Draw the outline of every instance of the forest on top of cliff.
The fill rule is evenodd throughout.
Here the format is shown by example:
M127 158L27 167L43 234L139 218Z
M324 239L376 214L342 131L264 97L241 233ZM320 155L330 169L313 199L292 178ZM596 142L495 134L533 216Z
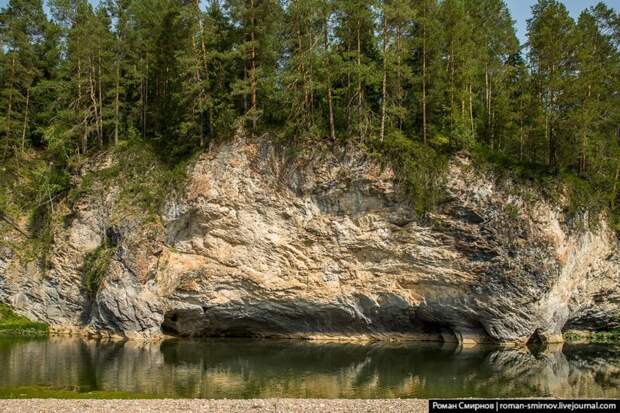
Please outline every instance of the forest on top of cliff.
M582 12L576 22L559 0L538 0L528 24L528 43L520 46L509 11L503 0L107 0L94 7L85 0L10 0L0 14L0 213L5 219L22 211L32 211L31 227L42 227L57 201L75 192L73 176L86 161L101 152L143 147L172 170L213 143L231 138L239 129L253 135L267 133L284 143L308 151L322 146L355 144L392 163L419 210L431 208L438 200L439 176L451 154L466 149L482 164L527 184L536 183L549 190L563 188L575 210L605 211L616 226L620 215L620 19L617 12L602 3Z

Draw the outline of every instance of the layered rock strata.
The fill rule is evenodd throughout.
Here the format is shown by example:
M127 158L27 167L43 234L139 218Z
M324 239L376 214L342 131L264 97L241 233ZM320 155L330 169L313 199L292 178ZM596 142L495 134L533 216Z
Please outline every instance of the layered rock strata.
M20 313L62 329L87 331L133 338L156 338L165 335L241 336L370 339L397 338L456 341L466 344L493 342L525 344L529 340L560 341L562 328L601 329L619 326L620 260L617 237L602 224L591 230L572 222L555 206L532 193L517 196L507 183L500 184L474 169L466 156L455 156L444 178L447 198L434 213L420 218L410 206L393 171L352 149L293 158L268 139L237 139L204 153L190 168L186 185L168 199L158 225L144 225L138 213L112 219L111 212L117 207L119 190L113 186L97 195L87 193L66 212L65 227L57 229L48 267L20 262L9 247L0 251L0 301L12 304ZM83 291L83 257L102 245L114 245L114 254L108 271L94 297Z

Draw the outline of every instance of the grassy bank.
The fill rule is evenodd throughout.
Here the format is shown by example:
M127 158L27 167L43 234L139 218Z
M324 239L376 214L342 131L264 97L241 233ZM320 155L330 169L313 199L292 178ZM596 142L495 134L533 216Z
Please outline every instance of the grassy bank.
M100 400L115 399L154 399L158 398L157 396L138 393L117 391L82 391L79 389L60 389L44 386L21 386L23 387L5 388L0 388L0 399L92 399Z
M584 343L603 344L620 343L620 329L613 329L615 330L594 332L584 331L576 331L572 330L564 333L563 335L566 342L573 343Z
M18 315L12 310L10 306L4 304L0 304L0 335L31 336L44 336L48 334L49 330L48 325L44 323L34 322L24 317Z

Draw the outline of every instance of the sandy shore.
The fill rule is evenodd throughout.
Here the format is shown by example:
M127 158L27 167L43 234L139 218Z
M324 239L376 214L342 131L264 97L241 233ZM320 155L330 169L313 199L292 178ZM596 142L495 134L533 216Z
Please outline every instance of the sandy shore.
M254 412L258 413L269 412L279 413L290 412L334 413L349 412L379 413L396 412L428 413L428 402L424 400L323 400L301 399L241 400L86 400L28 399L26 400L0 400L0 412L121 412L125 413L136 412L198 412L229 413Z

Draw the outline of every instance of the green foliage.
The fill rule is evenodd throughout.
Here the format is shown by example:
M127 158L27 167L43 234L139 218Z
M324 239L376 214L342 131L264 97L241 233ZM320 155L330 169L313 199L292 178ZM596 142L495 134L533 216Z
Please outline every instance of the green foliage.
M194 157L171 163L167 163L161 160L158 151L140 139L136 138L130 141L125 140L105 154L115 161L110 167L86 173L81 179L79 185L73 187L68 195L68 201L74 202L84 196L100 196L114 186L119 188L120 192L111 219L121 218L134 209L146 214L146 218L156 221L167 198L184 185L188 165L193 161Z
M109 269L112 259L116 251L114 247L100 246L85 255L81 269L82 273L82 284L84 289L92 299L96 294Z
M120 184L121 191L119 208L128 207L137 207L144 211L149 212L152 216L156 216L160 213L164 203L168 196L184 186L187 168L194 158L189 158L173 163L167 163L162 161L154 150L138 141L128 143L114 151L114 156L117 160L117 164L109 170L100 171L99 176L108 180L113 178L116 185Z
M182 175L187 161L213 143L231 137L240 126L250 130L250 136L264 131L311 148L325 143L365 146L393 161L418 210L438 202L437 180L428 178L443 169L444 154L463 149L487 152L483 161L522 181L535 182L551 195L566 194L572 212L593 217L604 210L615 227L620 220L620 146L617 126L620 122L620 48L617 11L601 4L583 11L576 23L560 0L537 0L528 23L528 54L521 54L509 11L503 0L383 0L208 1L205 9L200 1L152 0L110 0L93 5L87 0L50 0L44 5L41 1L10 0L0 16L0 162L7 168L0 171L0 208L12 213L29 211L33 233L44 249L50 247L54 202L86 193L112 175L122 183L124 206L158 212L165 194ZM80 189L68 182L92 156L111 152L116 166L81 180Z
M516 220L519 216L519 208L515 205L511 203L507 203L504 208L505 212L511 220Z
M48 335L48 327L46 323L33 322L24 317L17 315L7 304L0 304L0 335L23 336L33 336Z
M47 255L53 243L52 229L54 204L67 192L70 185L69 175L65 169L57 167L53 162L29 150L22 154L16 155L5 162L0 169L0 210L14 221L20 221L20 218L28 218L28 224L23 226L22 230L28 233L30 239L23 249L19 249L22 256L28 260L39 259L42 264L47 263Z
M540 192L549 199L557 203L565 203L565 213L580 220L583 216L588 218L588 222L580 222L584 225L595 226L600 222L600 214L605 213L609 215L609 221L613 229L618 219L617 215L620 211L609 209L609 195L593 182L577 175L569 170L565 170L558 174L551 173L546 165L523 161L507 155L498 154L483 146L477 146L472 153L476 167L491 171L502 181L509 181L517 184L512 186L512 190L533 189Z
M430 146L417 142L406 137L401 133L395 131L386 135L383 142L377 140L370 142L370 147L373 152L380 160L389 162L394 168L398 181L409 196L413 207L420 214L427 212L435 208L444 199L443 182L447 166L448 157Z
M612 329L614 330L604 331L589 332L569 331L564 333L563 336L566 341L572 343L580 343L603 344L615 344L620 343L620 329Z

